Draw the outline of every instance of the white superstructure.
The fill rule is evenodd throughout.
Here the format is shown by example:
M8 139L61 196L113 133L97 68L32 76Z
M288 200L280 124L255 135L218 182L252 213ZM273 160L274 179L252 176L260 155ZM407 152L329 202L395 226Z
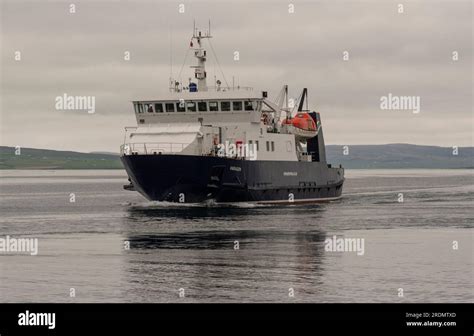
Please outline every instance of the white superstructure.
M282 127L281 118L291 117L291 112L287 105L287 86L283 90L278 103L268 101L266 92L256 91L246 87L223 87L220 81L216 81L216 85L212 87L207 86L206 60L207 54L203 46L203 41L211 38L210 32L203 34L195 29L190 45L197 60L197 66L192 66L196 83L192 81L185 85L170 79L170 93L158 99L140 99L133 102L137 123L137 127L127 127L122 151L122 155L146 154L153 155L162 154L219 156L217 146L225 144L234 144L238 146L248 145L256 149L257 157L251 159L282 161L311 161L310 155L304 153L304 137L295 136L290 127ZM285 108L283 105L286 97Z

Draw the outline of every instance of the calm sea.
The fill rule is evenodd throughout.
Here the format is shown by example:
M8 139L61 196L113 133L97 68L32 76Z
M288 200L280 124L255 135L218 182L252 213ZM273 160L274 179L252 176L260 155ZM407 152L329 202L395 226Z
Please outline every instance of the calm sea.
M474 181L473 170L347 170L343 199L328 204L293 206L257 206L249 204L237 204L233 206L163 204L148 202L137 193L123 190L122 186L127 180L124 171L0 171L0 238L38 238L38 255L32 255L0 252L0 302L473 302L473 265ZM339 242L356 238L364 250L329 251L325 240L334 238Z

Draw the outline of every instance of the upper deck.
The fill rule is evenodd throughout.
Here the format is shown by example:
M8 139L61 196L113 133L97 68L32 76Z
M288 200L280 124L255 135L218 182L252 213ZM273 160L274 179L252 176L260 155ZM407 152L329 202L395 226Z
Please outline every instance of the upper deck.
M150 101L170 101L183 99L186 100L199 100L222 99L257 99L266 98L266 91L255 91L252 89L247 87L223 88L219 90L214 90L210 87L208 91L200 91L192 92L185 90L177 92L171 92L161 95L159 99L148 99L146 96L136 100L137 101L145 102Z
M266 92L257 92L245 90L228 90L224 91L184 92L173 92L163 96L161 99L144 99L133 101L134 108L138 124L144 124L158 122L183 122L198 121L198 117L215 115L213 120L218 121L240 122L245 121L259 121L262 106L262 102L266 96Z

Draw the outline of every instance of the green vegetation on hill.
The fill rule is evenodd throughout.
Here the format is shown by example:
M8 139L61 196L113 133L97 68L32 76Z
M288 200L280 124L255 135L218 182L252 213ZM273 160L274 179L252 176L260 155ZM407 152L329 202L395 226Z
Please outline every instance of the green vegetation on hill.
M346 148L341 145L332 145L326 146L327 154L327 162L334 164L342 164L343 167L355 169L397 169L402 168L409 169L413 168L440 169L451 169L474 168L474 147L458 147L456 156L452 147L425 146L408 144L386 144L384 145L350 145ZM348 152L345 153L345 148Z
M61 151L27 148L21 148L21 154L16 156L14 147L10 147L0 146L0 169L123 169L118 155L108 154L83 153L68 151Z
M349 154L344 156L344 147L340 145L327 145L327 161L334 165L342 164L343 168L356 169L372 169L429 168L437 169L446 168L474 168L474 147L460 147L457 155L453 155L453 149L448 147L424 146L404 144L389 144L385 145L348 145ZM26 148L21 148L21 155L15 155L15 148L0 146L0 169L123 169L118 154L108 153L85 153Z

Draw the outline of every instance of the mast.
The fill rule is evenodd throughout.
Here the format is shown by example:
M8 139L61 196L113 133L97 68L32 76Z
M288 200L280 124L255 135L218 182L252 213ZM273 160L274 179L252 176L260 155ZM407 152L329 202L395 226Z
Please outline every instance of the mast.
M169 29L170 35L170 68L169 87L169 91L172 92L174 91L175 86L175 82L173 78L173 65L172 46L173 48L172 41L172 28L170 24L170 31Z
M288 85L284 85L281 90L275 102L275 103L278 107L278 108L275 113L275 120L279 121L281 116L281 112L285 110L287 117L289 112L288 105Z
M307 88L304 88L301 97L301 101L300 99L299 104L298 111L303 111L304 103L306 99L306 110L308 110L307 93Z
M199 30L197 30L194 25L193 34L190 44L190 47L194 49L194 55L197 59L197 65L190 67L195 69L195 78L197 81L198 91L208 91L207 82L207 74L205 68L205 64L207 56L205 50L202 45L202 40L212 38L210 34L210 22L209 24L209 28L208 32L204 34ZM192 42L195 41L196 45Z

